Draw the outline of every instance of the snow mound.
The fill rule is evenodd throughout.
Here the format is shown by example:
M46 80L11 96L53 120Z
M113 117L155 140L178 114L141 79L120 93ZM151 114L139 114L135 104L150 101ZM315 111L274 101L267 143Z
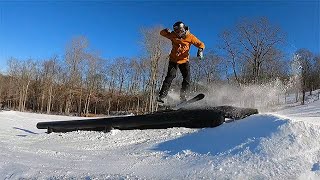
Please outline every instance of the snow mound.
M203 154L207 154L209 153L213 155L222 154L236 154L247 148L252 150L256 149L262 139L269 137L274 133L279 131L278 127L284 124L288 123L288 121L277 117L272 115L255 115L244 119L236 121L230 123L226 123L218 127L214 128L206 128L191 134L169 141L159 144L154 150L166 151L170 151L170 154L175 154L183 150L188 149L196 153Z
M166 152L170 156L182 159L190 157L207 157L212 168L208 171L215 173L214 177L219 178L223 177L227 179L283 179L287 178L292 179L314 179L320 177L319 159L320 155L320 126L311 123L286 119L270 114L264 114L260 115L256 115L211 129L203 129L194 133L185 135L185 136L158 144L153 150ZM213 178L211 173L207 178Z

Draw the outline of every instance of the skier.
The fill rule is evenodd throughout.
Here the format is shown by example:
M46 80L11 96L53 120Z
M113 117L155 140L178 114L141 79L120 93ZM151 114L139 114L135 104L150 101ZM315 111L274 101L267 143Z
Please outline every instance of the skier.
M173 31L167 28L160 31L160 35L161 35L171 40L172 44L172 48L171 52L169 56L169 62L167 74L163 83L161 89L157 98L157 102L164 103L164 99L167 95L170 87L173 80L176 76L178 67L183 77L182 86L180 92L180 98L181 102L186 101L186 97L190 84L190 73L189 58L189 54L191 43L198 48L197 57L201 59L203 58L203 51L205 47L204 43L200 41L197 37L190 33L189 28L183 22L179 21L173 25Z

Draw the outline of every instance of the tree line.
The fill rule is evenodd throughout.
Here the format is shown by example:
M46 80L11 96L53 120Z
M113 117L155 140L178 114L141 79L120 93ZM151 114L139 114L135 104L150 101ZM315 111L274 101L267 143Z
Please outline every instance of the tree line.
M12 57L8 61L7 72L0 74L0 101L2 107L20 111L29 111L53 114L59 114L85 116L104 114L108 115L118 112L141 114L156 111L157 107L155 98L165 77L171 43L159 35L162 26L155 26L141 29L141 45L145 51L142 57L120 57L112 59L105 59L96 51L90 50L89 40L83 36L74 37L66 46L65 55L51 57L40 61L32 58L25 60ZM286 35L280 28L274 25L265 17L250 19L246 18L239 20L235 26L225 30L219 34L220 43L217 47L205 49L205 60L199 60L191 55L190 61L192 76L192 92L200 91L210 93L210 87L215 86L231 85L240 89L253 85L261 85L273 82L280 81L283 86L283 93L296 92L298 101L304 102L306 93L320 88L320 59L319 54L314 54L306 49L298 49L294 54L289 55L283 50L286 43ZM179 75L173 83L172 89L179 90L182 79ZM300 99L298 93L302 94Z

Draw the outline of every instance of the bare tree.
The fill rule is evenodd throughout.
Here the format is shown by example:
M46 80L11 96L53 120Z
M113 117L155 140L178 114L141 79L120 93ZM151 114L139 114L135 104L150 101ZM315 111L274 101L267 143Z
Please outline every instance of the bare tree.
M107 83L108 89L108 91L111 91L109 92L114 93L116 88L116 81L117 77L116 70L116 64L108 64L106 68L109 70L106 73L108 81Z
M86 75L85 84L85 91L86 91L84 112L88 117L90 102L92 98L94 98L98 101L97 95L99 91L99 89L101 89L102 82L104 78L103 73L102 75L103 69L103 60L96 55L91 54L87 59L87 66L85 74Z
M19 101L18 103L19 105L18 110L21 111L25 111L26 103L27 101L30 84L32 79L35 74L35 63L30 59L26 61L19 61L16 59L11 58L9 61L9 75L13 77L12 78L16 79L15 87L18 88Z
M262 67L267 66L266 62L275 55L274 52L279 51L279 47L285 40L285 35L281 32L280 28L276 26L271 24L267 18L260 18L251 20L247 19L243 19L239 21L234 30L225 31L222 36L224 44L222 47L226 51L228 62L230 62L236 78L238 83L239 81L238 75L236 72L237 69L247 70L251 73L248 74L244 80L245 83L253 83L255 84L260 83L262 76ZM239 63L238 67L235 63Z
M65 60L67 68L67 90L65 106L65 113L68 114L70 113L73 100L75 95L78 94L79 96L78 108L78 112L81 112L82 96L81 92L82 90L82 85L83 75L81 72L83 68L83 64L86 57L86 49L87 49L89 45L88 41L85 37L81 36L74 38L67 47L66 51Z
M300 49L296 52L298 59L299 63L300 61L301 75L301 82L302 88L301 86L302 94L302 104L306 103L305 102L305 94L307 90L309 90L311 95L313 89L312 88L312 83L313 85L312 78L312 66L313 54L308 50L304 49Z
M126 80L126 77L128 73L128 68L127 59L123 57L122 58L118 58L116 59L116 63L115 67L116 71L117 83L119 87L118 88L118 92L121 94L123 92L125 80Z
M130 86L128 90L129 90L129 93L133 94L137 94L141 89L140 90L141 85L141 81L143 74L142 75L142 70L140 64L140 62L136 59L132 59L130 62L129 67L130 75L129 86Z
M164 54L168 55L165 50L166 50L166 46L168 46L169 41L164 38L160 36L159 32L161 31L162 27L154 27L152 28L142 29L143 40L142 43L145 50L150 60L150 69L149 90L149 106L148 108L150 112L152 112L156 110L155 101L155 96L159 71L159 63L161 60L165 60L165 56Z
M315 85L315 89L319 89L320 87L320 55L316 55L314 58L314 65L315 63L314 67L313 76Z
M201 79L197 79L199 80L197 81L205 80L206 85L207 84L211 84L220 80L221 78L221 58L212 51L208 51L206 54L206 55L203 60L198 60L198 58L193 58L191 62L192 65L197 67L193 73L198 74L199 74ZM199 71L201 72L196 72Z
M191 75L192 77L192 82L193 82L191 87L194 92L201 91L207 91L209 86L220 82L222 78L223 68L222 58L216 54L213 50L207 50L207 53L205 54L204 59L200 60L199 59L195 57L191 57L190 60L190 64L192 71Z
M233 38L234 34L230 32L232 31L226 30L219 36L222 38L224 44L219 47L224 50L225 50L225 57L224 59L226 63L226 67L225 70L227 75L228 73L228 65L230 64L232 69L233 75L238 85L240 85L241 84L239 79L237 71L238 71L238 67L237 62L239 57L240 51L237 45L237 42L235 37L234 36ZM229 80L228 74L227 76L228 80Z
M57 81L56 83L57 77L58 72L59 74L59 69L58 58L59 57L55 56L48 60L42 62L42 79L43 77L42 89L43 89L41 97L41 106L40 110L43 111L45 104L46 104L46 111L48 115L51 112L52 102L54 92L54 86L57 85ZM46 103L45 102L46 99Z
M290 67L291 66L287 66L288 61L285 58L282 52L278 50L272 48L270 51L271 52L267 54L265 59L265 63L262 64L261 69L261 82L263 83L267 83L267 81L274 81L279 78L286 78L287 76L287 72L289 71Z
M5 77L3 78L4 82L3 85L1 82L2 87L4 88L3 92L4 92L3 97L4 105L2 106L12 109L17 109L16 107L17 101L19 98L17 97L18 93L17 84L17 76L18 76L16 71L17 69L17 59L11 58L10 58L7 63L8 65L8 69Z
M4 95L4 90L5 88L4 87L5 83L5 79L3 75L0 73L0 109L2 109L2 108L5 104L3 98L4 100L3 95L4 97L3 93Z
M296 54L294 54L291 63L291 69L292 75L291 73L290 83L289 83L295 93L295 101L298 102L299 100L299 93L301 89L301 83L302 77L301 79L302 74L301 71L301 67L300 56Z

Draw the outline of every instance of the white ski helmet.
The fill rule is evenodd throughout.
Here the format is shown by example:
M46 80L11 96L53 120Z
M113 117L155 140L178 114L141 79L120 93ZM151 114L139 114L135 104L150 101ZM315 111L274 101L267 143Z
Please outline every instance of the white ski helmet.
M177 22L173 25L173 29L176 34L180 37L183 37L186 33L187 27L183 22L179 21Z

